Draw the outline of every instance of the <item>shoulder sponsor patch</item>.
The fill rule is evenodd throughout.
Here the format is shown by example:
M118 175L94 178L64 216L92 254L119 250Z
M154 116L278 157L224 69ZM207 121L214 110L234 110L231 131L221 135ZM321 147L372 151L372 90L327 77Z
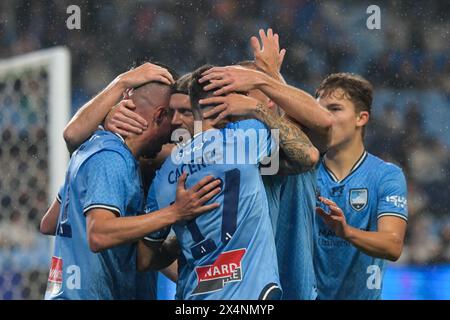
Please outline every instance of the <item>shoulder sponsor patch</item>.
M390 203L399 208L403 208L402 209L407 207L407 201L406 197L397 195L386 196L386 201Z
M242 270L241 262L246 251L246 248L224 252L219 255L215 262L211 265L200 266L195 268L198 282L196 287L192 294L194 295L207 293L221 290L228 282L238 282L242 280L243 273Z
M359 188L361 189L350 189L349 200L351 206L354 210L359 211L363 210L367 205L368 201L368 190L364 188Z

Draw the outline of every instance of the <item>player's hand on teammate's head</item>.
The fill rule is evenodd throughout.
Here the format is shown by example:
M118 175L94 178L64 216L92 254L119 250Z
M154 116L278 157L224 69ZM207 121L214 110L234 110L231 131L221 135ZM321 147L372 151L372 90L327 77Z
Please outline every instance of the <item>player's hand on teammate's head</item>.
M146 131L148 125L147 121L138 114L133 111L136 108L132 100L128 99L124 99L119 103L110 111L105 119L104 124L105 129L119 134L125 138L131 134L141 134L145 129Z
M252 36L250 40L254 55L254 59L256 66L263 70L265 72L273 76L279 73L286 53L286 49L280 49L279 40L278 34L274 33L270 27L266 32L262 29L259 30L259 40L256 36Z
M176 199L173 205L177 216L177 221L186 220L190 220L200 215L221 206L219 203L214 203L207 205L204 204L220 193L221 189L220 187L221 183L221 179L216 179L212 176L206 176L195 185L189 189L186 189L185 184L187 177L186 171L180 177L177 184Z
M221 95L233 92L247 92L254 89L257 89L259 85L263 84L264 78L266 75L261 72L242 67L243 66L228 66L224 67L214 67L209 69L202 74L202 78L199 79L199 83L204 83L209 81L209 84L205 85L204 90L207 91L218 89L214 93L214 95Z
M173 77L167 69L157 65L148 62L139 66L120 75L119 76L119 81L122 81L126 89L127 88L134 88L144 84L153 81L157 81L169 85L173 84L175 82Z
M203 105L212 105L217 104L214 108L203 113L203 116L205 119L210 118L214 118L212 125L214 125L218 123L222 120L229 116L246 116L250 115L255 111L258 101L251 97L241 94L232 93L224 96L213 97L202 99L198 102Z
M323 197L319 197L319 199L322 203L328 207L329 213L325 212L322 208L316 206L316 213L320 216L330 229L334 231L337 236L344 238L347 236L348 226L346 222L345 216L341 208L338 207L336 203L329 199Z

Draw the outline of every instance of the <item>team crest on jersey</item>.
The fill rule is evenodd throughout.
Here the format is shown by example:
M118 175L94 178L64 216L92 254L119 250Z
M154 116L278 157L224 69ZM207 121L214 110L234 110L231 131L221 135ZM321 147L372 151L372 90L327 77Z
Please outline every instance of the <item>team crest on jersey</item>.
M198 282L196 287L192 294L194 295L212 292L221 290L227 284L231 282L238 282L242 280L243 273L241 263L243 257L247 249L239 249L236 250L224 252L218 256L216 260L212 265L200 266L195 268Z
M51 261L51 265L48 280L47 289L47 293L55 295L56 294L61 290L62 284L62 277L63 261L61 258L53 256Z
M350 204L353 209L357 211L359 211L363 210L366 206L368 202L368 190L364 188L360 189L351 189L349 198Z

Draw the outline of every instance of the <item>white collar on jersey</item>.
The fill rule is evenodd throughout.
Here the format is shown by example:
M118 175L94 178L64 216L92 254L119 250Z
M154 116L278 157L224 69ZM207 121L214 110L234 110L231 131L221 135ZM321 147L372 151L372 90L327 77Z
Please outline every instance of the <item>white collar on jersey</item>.
M329 175L330 175L334 182L339 183L340 183L348 177L361 166L361 165L367 157L368 154L366 150L365 149L363 153L353 166L349 173L342 179L340 181L333 172L326 166L324 157L322 160L324 168Z
M113 133L120 138L123 143L125 143L125 141L123 137L119 134L111 131ZM107 130L101 125L99 125L98 128L105 131Z

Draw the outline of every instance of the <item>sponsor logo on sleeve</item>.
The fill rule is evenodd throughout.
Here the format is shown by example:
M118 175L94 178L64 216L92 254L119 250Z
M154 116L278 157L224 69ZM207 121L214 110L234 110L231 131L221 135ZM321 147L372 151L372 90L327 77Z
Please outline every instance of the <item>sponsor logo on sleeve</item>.
M386 201L392 204L396 207L401 208L406 208L407 205L407 201L406 197L397 195L386 196Z

